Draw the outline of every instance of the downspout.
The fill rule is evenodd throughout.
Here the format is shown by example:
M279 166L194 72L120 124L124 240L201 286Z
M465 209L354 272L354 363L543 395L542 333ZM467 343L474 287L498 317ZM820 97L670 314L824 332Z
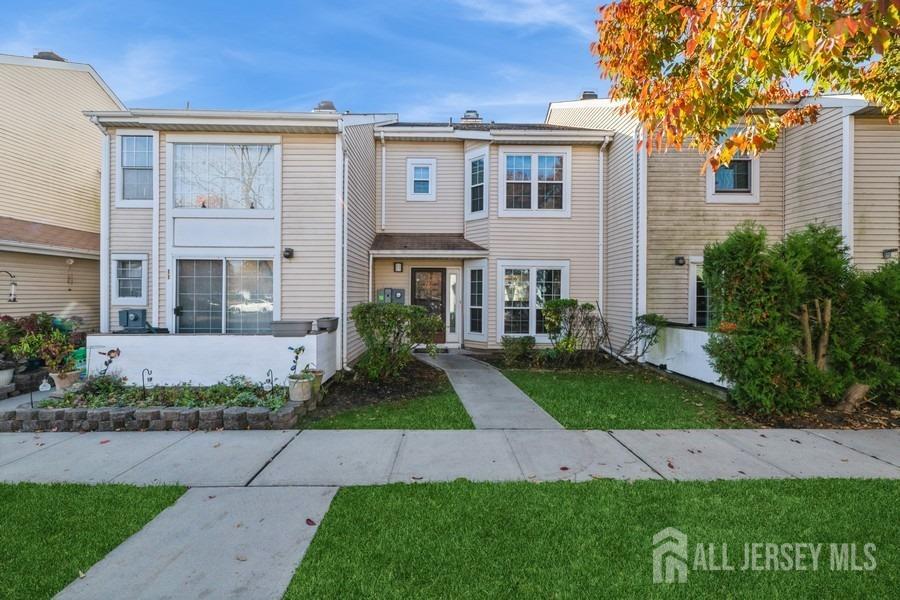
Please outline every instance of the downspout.
M386 227L386 158L386 150L384 132L380 131L381 151L381 229L383 232Z
M334 296L335 310L334 314L339 317L339 324L338 341L335 358L339 369L343 369L344 361L344 349L343 344L346 328L344 320L345 314L344 289L346 266L344 262L345 256L345 231L346 225L344 221L346 213L345 188L345 152L343 146L343 122L339 120L335 148L335 157L336 161L335 170L335 263L335 285Z
M609 144L609 138L605 138L599 150L598 193L599 197L598 210L598 274L599 278L597 306L602 315L604 309L605 277L604 269L605 265L604 259L605 257L605 233L606 179L606 150Z
M347 350L348 334L347 321L349 313L348 310L348 270L347 266L348 246L347 242L348 218L349 211L348 204L348 185L349 169L346 150L344 150L343 169L343 195L342 244L343 249L342 266L343 273L342 276L342 306L341 323L343 324L342 331L341 356L341 367L344 368L347 363Z
M91 121L103 132L102 149L100 209L100 333L110 333L110 256L109 252L110 242L109 236L110 232L110 142L109 131L101 124L96 116L92 116Z
M632 240L632 267L631 290L631 325L633 328L636 324L637 297L638 259L638 214L639 192L639 165L641 149L636 146L640 138L641 125L635 127L633 140L635 144L632 169L632 226L631 230Z

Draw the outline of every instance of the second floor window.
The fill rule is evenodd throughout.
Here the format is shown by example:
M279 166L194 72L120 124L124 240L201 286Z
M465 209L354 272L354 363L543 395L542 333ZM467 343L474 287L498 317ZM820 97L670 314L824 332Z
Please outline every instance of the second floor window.
M431 201L436 199L435 181L436 159L420 158L411 158L407 160L407 201Z
M728 166L720 166L715 174L715 193L751 193L751 166L752 158L742 155L733 158Z
M148 201L153 199L153 180L152 152L153 138L145 135L128 135L121 137L121 164L122 168L121 199L127 201Z
M503 169L500 190L501 195L500 216L527 216L539 214L549 216L569 216L568 200L570 149L564 148L542 148L526 151L511 147L502 151L500 164Z
M175 143L173 147L173 195L175 208L252 209L273 210L275 203L275 176L276 170L274 145L268 144Z
M470 213L477 213L484 210L485 197L484 172L484 158L481 157L470 162Z

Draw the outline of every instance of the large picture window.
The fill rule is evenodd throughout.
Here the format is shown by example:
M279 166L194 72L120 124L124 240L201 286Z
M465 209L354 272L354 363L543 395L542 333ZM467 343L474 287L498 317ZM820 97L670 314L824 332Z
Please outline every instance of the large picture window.
M274 210L276 182L275 147L271 144L209 143L174 143L173 148L173 196L175 208L238 209L253 209Z
M274 303L273 284L273 260L243 259L178 259L177 264L177 332L182 333L195 333L261 334L271 332L271 327Z
M499 150L501 174L499 216L570 216L569 197L571 149L547 147L527 148L506 147Z
M533 335L539 341L544 342L548 341L542 308L546 302L567 297L568 293L568 263L564 261L536 261L530 265L527 261L501 261L499 265L500 281L500 310L502 314L502 326L499 335Z

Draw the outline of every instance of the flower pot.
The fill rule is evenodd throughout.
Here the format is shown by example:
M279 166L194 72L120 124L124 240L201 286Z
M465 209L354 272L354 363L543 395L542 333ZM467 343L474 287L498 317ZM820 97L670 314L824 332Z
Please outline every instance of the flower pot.
M312 396L314 379L303 379L295 377L289 377L289 399L294 402L310 403Z
M11 367L0 368L0 387L1 387L11 384L16 370L15 365Z
M275 337L301 337L306 335L311 331L313 323L311 320L281 320L272 322L272 335Z
M80 372L76 370L63 373L50 373L49 375L53 380L57 391L63 391L69 388L79 380Z
M314 369L310 369L308 372L314 376L312 384L312 395L317 404L322 401L322 386L324 374L324 371Z
M338 317L329 317L327 318L321 318L317 319L317 329L320 331L334 332L337 328L338 324Z

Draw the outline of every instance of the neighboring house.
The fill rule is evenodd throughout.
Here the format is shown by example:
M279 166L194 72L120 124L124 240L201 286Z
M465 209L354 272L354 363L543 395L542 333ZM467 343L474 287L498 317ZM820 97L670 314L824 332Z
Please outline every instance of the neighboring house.
M589 94L576 101L550 103L546 123L616 131L606 169L608 173L604 217L604 306L615 340L623 340L638 315L649 312L660 313L672 323L647 359L672 370L711 382L718 381L702 348L706 341L707 303L702 278L703 249L707 243L723 239L740 221L753 220L765 226L772 240L779 240L785 233L818 221L841 229L856 266L869 271L898 256L900 244L900 128L859 97L834 95L814 100L824 107L816 124L787 129L776 148L754 158L738 158L727 168L701 173L704 158L694 149L647 154L637 149L638 122L621 112L621 104Z
M147 366L157 381L187 379L212 381L234 371L262 380L269 368L283 378L288 345L303 345L307 352L302 359L330 372L352 363L364 349L348 315L353 306L379 297L387 287L410 303L423 305L443 319L446 327L436 341L453 346L498 347L503 334L532 335L546 342L539 304L548 299L572 295L596 300L600 293L600 218L603 147L613 138L610 132L556 126L484 123L473 114L460 123L399 123L394 115L357 115L337 112L327 103L310 113L268 113L158 110L96 111L88 116L105 132L101 243L101 331L118 330L128 314L132 325L166 328L171 335L94 336L88 343L99 349L121 347L120 367L133 379ZM272 321L311 320L338 315L337 333L273 339Z
M0 314L18 316L44 311L64 317L80 317L86 330L95 330L99 327L100 189L101 156L99 149L102 136L83 116L85 110L120 110L125 108L90 65L67 62L51 52L42 52L30 58L0 54L0 209ZM6 302L11 281L15 281L15 302Z

